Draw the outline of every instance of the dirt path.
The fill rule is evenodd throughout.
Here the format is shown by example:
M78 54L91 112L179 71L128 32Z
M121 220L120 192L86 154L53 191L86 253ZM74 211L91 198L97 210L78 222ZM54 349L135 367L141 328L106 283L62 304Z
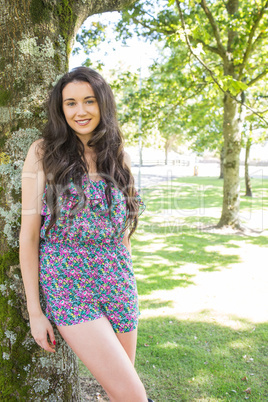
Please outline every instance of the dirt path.
M104 402L109 401L109 400L106 395L106 394L102 388L95 379L94 379L90 377L80 377L80 381L82 398L82 402L95 401Z

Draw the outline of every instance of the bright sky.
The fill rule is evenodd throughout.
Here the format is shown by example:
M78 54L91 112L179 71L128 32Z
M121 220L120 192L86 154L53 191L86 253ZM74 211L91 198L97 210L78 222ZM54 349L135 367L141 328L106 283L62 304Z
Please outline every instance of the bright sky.
M127 41L127 46L115 40L115 35L112 30L112 26L109 26L107 36L112 39L111 43L104 42L99 45L98 50L90 57L94 61L101 60L104 64L104 71L107 70L125 67L127 69L133 72L137 72L141 65L142 67L142 76L146 76L148 73L148 67L157 56L157 51L156 46L135 37ZM109 12L104 14L94 15L88 18L82 26L89 27L91 23L99 21L103 23L114 22L114 23L120 20L120 16L119 12ZM69 67L70 71L71 69L80 65L85 61L88 56L84 54L82 49L79 54L70 57ZM77 41L73 47L80 47Z

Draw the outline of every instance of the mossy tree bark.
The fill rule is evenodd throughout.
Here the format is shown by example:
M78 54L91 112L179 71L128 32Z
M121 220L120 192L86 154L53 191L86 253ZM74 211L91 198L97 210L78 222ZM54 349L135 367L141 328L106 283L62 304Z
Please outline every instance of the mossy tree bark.
M18 262L18 252L17 245L19 224L13 220L14 206L19 204L19 185L15 176L22 163L21 151L24 155L29 145L29 136L35 132L36 136L46 119L44 104L48 91L57 77L67 71L68 59L76 33L85 19L90 15L107 11L118 10L130 4L134 0L0 0L0 44L1 48L0 65L0 147L2 168L5 173L2 177L0 206L1 212L1 228L9 228L9 242L1 229L0 284L0 317L1 321L0 336L0 399L4 401L79 401L80 398L76 359L57 333L57 353L52 355L42 351L33 341L30 332L25 300ZM13 147L12 156L7 144L13 134ZM16 133L18 133L19 143L16 149ZM14 239L10 241L11 234Z

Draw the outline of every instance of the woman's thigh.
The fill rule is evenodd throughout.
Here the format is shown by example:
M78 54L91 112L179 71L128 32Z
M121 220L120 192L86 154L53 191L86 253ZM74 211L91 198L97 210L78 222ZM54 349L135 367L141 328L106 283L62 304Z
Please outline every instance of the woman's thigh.
M127 354L133 365L134 365L135 361L136 352L137 338L137 329L134 330L129 332L121 333L116 333L116 335Z
M103 317L98 319L71 326L59 326L57 327L62 336L75 353L103 387L107 393L111 401L121 402L147 402L146 394L143 386L128 355L124 348L125 343L130 352L133 348L129 346L131 341L121 336L116 335L106 317Z

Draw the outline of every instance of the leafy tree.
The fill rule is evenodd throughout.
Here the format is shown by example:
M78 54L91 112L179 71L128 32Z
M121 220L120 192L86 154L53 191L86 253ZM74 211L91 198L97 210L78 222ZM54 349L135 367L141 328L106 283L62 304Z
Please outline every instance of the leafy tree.
M191 66L190 71L186 78L190 78L193 70L198 84L205 82L209 84L210 90L222 96L223 104L223 125L222 129L224 141L224 188L222 212L219 227L227 225L241 228L239 217L240 191L239 178L239 159L243 127L245 116L245 110L251 110L263 120L263 113L252 109L243 99L250 93L253 86L267 75L268 71L266 48L268 41L268 2L263 0L232 0L222 1L218 0L210 1L202 0L198 1L190 0L181 1L177 0L162 1L158 0L152 5L150 1L137 2L134 6L122 11L122 19L116 28L119 34L125 41L132 33L129 27L134 25L136 33L151 40L165 41L166 47L184 49L187 44L189 58L185 65Z

